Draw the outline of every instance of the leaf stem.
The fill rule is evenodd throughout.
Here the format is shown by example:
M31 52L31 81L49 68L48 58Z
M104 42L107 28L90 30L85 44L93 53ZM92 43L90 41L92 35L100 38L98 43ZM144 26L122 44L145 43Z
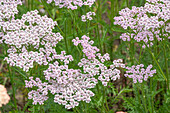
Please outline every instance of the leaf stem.
M167 85L169 91L169 77L168 64L168 59L166 53L166 48L164 43L163 48L164 56L165 62L165 66L167 79Z
M162 75L166 81L167 83L167 79L162 70L155 57L149 48L147 49L152 56L152 57L159 69Z
M18 111L17 106L17 104L15 95L15 91L14 78L13 71L12 67L9 66L9 63L8 66L9 74L12 86L12 92L14 101L14 105L17 112Z

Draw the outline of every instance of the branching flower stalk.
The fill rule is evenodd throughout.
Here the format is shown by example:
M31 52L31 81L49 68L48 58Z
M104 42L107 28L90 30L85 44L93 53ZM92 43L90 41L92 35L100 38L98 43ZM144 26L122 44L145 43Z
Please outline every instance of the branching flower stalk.
M83 12L83 6L86 5L86 13L88 5L90 8L96 2L93 0L47 0L47 4L44 0L40 1L43 5L51 18L47 17L47 15L41 16L37 10L32 11L35 5L33 0L28 0L28 12L22 15L20 19L16 19L15 15L18 14L17 5L22 5L21 0L0 0L0 44L4 45L4 61L6 61L8 65L9 74L12 86L12 90L15 110L19 113L15 96L14 71L15 70L25 78L25 88L29 89L28 98L29 99L33 100L33 113L38 109L35 105L39 104L41 108L45 102L49 99L50 95L54 96L54 102L60 105L64 105L66 109L72 109L76 112L80 112L77 107L81 101L84 112L88 112L89 104L91 100L95 94L92 89L96 87L98 93L102 94L101 97L101 106L96 107L102 112L110 112L107 100L107 89L106 87L110 81L114 81L120 78L121 68L125 69L126 73L124 76L132 79L135 95L139 105L135 110L136 112L144 109L145 112L154 112L153 95L149 104L150 110L148 107L148 91L145 90L145 84L148 79L156 74L156 69L151 69L156 66L165 80L167 85L167 89L169 89L168 73L168 62L166 50L166 41L170 39L169 34L170 2L167 0L146 0L144 7L137 7L133 6L132 9L127 8L123 9L119 12L120 16L114 18L115 20L114 24L122 26L127 32L122 34L120 38L124 41L130 42L130 61L132 66L126 66L121 59L114 60L111 62L109 53L104 53L102 45L103 45L105 35L109 30L104 31L102 26L100 35L100 24L102 12L102 5L100 0L96 3L98 11L97 12L97 21L96 32L99 48L95 46L93 41L88 34L88 30L90 27L90 21L95 14L94 12L89 12L81 18L77 19L75 12L78 8ZM60 28L48 7L50 3L55 4L57 8L65 10L64 19L65 17L64 29L64 33ZM152 53L152 46L156 51L158 42L163 45L163 52L165 63L165 67L163 69L157 60L159 55L158 52ZM71 62L75 61L73 56L70 53L69 45L73 42L74 47L75 45L80 55L78 60L74 63L75 67L71 65ZM153 63L149 65L145 63L145 67L142 60L142 55L145 50L149 52L153 59ZM110 2L113 10L112 14L116 16L116 10L118 10L118 0ZM73 41L69 40L71 34L70 30L72 27L71 23L72 21L68 22L67 13L70 14L73 21ZM141 48L139 55L139 62L135 56L135 50L136 44L137 43ZM62 44L61 39L64 39L66 51L62 50L63 48L59 47L57 43ZM85 31L81 29L83 23L82 21L86 22ZM151 78L150 83L150 90L153 91L152 85L153 81ZM129 0L123 1L129 8ZM54 32L54 31L57 26L59 30L59 33ZM104 89L100 93L99 85ZM24 70L24 74L17 70L18 69ZM27 79L25 73L30 74ZM0 105L8 102L2 103L0 97ZM24 111L26 110L29 105L25 106ZM82 18L81 25L79 25L79 22ZM118 96L113 100L117 100ZM143 104L141 108L139 104ZM77 27L77 34L75 32ZM165 69L166 75L163 70ZM119 96L123 91L118 94Z

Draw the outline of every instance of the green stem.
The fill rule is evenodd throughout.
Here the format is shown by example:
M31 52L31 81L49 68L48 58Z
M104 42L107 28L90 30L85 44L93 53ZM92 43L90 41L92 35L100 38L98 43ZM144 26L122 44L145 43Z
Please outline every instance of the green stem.
M63 33L63 32L59 26L57 25L56 25L63 36L65 36L64 38L66 49L67 54L68 53L68 49L66 37L67 37L66 32L66 22L65 23L65 33ZM45 0L42 0L42 3L47 11L50 17L54 20L53 16L52 15L48 9L44 1ZM66 18L65 22L66 20L67 20Z
M102 1L98 0L98 6L97 10L98 8L97 12L97 16L98 14L97 19L97 23L98 21L97 28L97 36L98 34L97 38L98 36L99 46L101 53L104 52L102 50L101 39L100 41L101 36L100 38L99 27L99 21L101 17L101 12L100 5L101 3L100 2Z
M76 107L74 108L73 109L74 113L80 113L78 109Z
M66 48L66 52L68 53L68 49L67 40L67 18L65 18L65 35L64 39ZM67 17L67 12L66 15Z
M151 111L152 109L151 113L153 113L154 107L153 100L153 96L151 96ZM153 84L153 80L154 79L150 78L150 92L154 91L153 90L152 85Z
M139 58L139 63L141 63L142 51L142 46L141 46Z
M30 12L30 0L28 0L28 9Z
M99 36L97 36L99 44L100 51L102 54L102 49L100 37L99 29L99 25L97 25L97 35Z
M149 48L147 49L152 56L152 57L159 69L162 75L166 81L167 83L167 79L162 70L155 57Z
M112 0L111 1L111 16L110 14L111 18L111 22L112 22L111 24L113 25L113 21L115 19L113 19L115 15L115 7L114 2L116 1Z
M83 103L84 111L86 113L87 113L87 110L85 102L81 102Z
M148 110L146 104L147 106L146 100L146 96L144 91L143 82L142 85L142 91L143 101L145 102L143 102L145 110L146 113L148 113Z
M105 98L107 111L109 111L109 107L107 101L106 88L104 87L105 92L104 90L105 94Z
M133 66L134 64L134 41L133 43L131 39L130 44L130 59Z
M31 8L33 11L34 7L34 0L31 0Z
M104 86L102 84L103 88L103 97L102 101L103 99L102 104L103 109L101 110L105 110L106 113L108 112L107 108L105 106L105 101L104 103L105 99L107 102L106 97L106 90Z
M127 6L128 8L129 6L129 0L126 0Z
M138 87L136 86L138 85L133 83L134 93L135 93L135 97L138 97L136 99L139 103L140 104L136 106L139 106L141 105L141 104L140 91ZM140 110L140 106L139 109L137 110ZM135 108L137 109L138 107Z
M48 9L45 2L43 1L45 0L41 0L43 5L47 11L50 17L54 20L52 15Z
M168 59L166 54L166 50L165 45L164 43L163 49L165 62L165 66L167 79L167 86L169 90L169 76L168 63Z
M15 94L15 89L14 80L13 69L8 65L9 74L12 86L12 90L14 102L14 104L16 111L18 111L17 106L17 104Z

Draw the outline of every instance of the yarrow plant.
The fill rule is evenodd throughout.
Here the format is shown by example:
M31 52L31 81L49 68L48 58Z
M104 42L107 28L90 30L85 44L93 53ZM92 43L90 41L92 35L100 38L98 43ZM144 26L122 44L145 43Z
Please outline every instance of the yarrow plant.
M83 52L87 58L83 58L82 57L81 62L78 63L78 66L83 68L84 72L84 73L88 73L91 76L98 76L98 80L100 80L104 86L107 86L107 83L111 80L117 80L115 79L120 78L120 70L117 69L117 67L120 67L125 68L125 65L123 64L121 59L115 60L114 59L113 64L108 67L104 65L104 62L110 60L109 54L107 53L102 56L100 53L96 53L100 51L99 50L96 46L92 46L92 45L94 42L93 40L89 41L90 39L89 37L84 35L84 36L81 37L81 41L77 36L77 38L72 40L73 41L75 46L78 46L80 43L83 48Z
M97 10L102 15L96 15L95 12L90 11L78 18L80 13L79 11L84 12L90 9L95 2L95 0L46 0L47 4L40 0L35 2L34 0L23 1L23 4L26 4L25 10L18 13L17 6L22 4L21 0L0 0L0 44L2 45L3 49L0 48L0 52L4 50L4 55L0 56L0 60L4 58L4 60L7 64L10 81L12 86L13 100L14 103L12 107L15 107L15 112L20 112L22 110L18 111L18 104L15 97L15 90L18 83L13 81L21 79L20 77L14 78L15 75L20 74L24 76L25 86L28 90L28 99L31 99L33 105L31 105L29 101L23 110L30 110L38 112L37 106L40 105L45 108L43 112L51 112L50 108L46 108L46 103L49 103L48 98L53 97L53 102L63 106L70 111L83 112L116 112L108 105L112 105L119 99L116 97L122 97L125 101L129 100L123 93L133 91L133 98L129 98L132 100L137 97L134 102L132 109L136 112L143 110L147 113L157 111L151 107L154 107L154 98L153 93L157 95L155 92L159 86L157 78L149 81L146 80L155 75L156 71L160 71L166 82L165 88L161 86L165 93L169 87L168 76L168 62L166 46L170 31L170 25L169 21L170 15L170 0L147 0L143 7L138 7L134 6L131 8L127 8L123 9L119 12L120 16L114 18L114 24L123 27L123 32L128 31L119 37L124 41L131 41L130 52L126 53L132 57L129 63L127 64L135 64L138 60L135 50L139 52L138 48L133 50L134 42L139 42L136 46L146 47L149 52L153 59L154 65L159 70L153 69L152 64L145 66L143 64L135 65L129 67L124 64L122 59L117 59L112 61L108 51L113 55L113 49L111 46L107 51L108 41L114 41L117 37L105 38L106 37L110 37L111 30L112 24L108 25L102 24L105 23L100 17L97 23L87 25L85 32L83 30L85 24L79 24L79 21L87 22L94 19L94 16L101 16L105 13L109 18L113 18L109 14L115 15L117 13L113 6L120 6L115 4L120 2L125 5L127 1L122 2L123 0L107 2L107 0L103 3L99 0L97 1L93 10ZM112 95L107 88L113 88L112 83L121 77L121 69L126 70L124 76L132 79L134 84L133 85L134 90L128 87L124 87L124 83L118 90L115 88L113 93L119 93L109 97L115 98L113 103L107 96ZM8 103L10 98L4 86L0 85L0 107ZM146 52L141 47L139 62L143 62L143 53L148 59ZM101 47L102 51L96 46L94 44L97 36L99 38L98 42ZM106 7L105 3L111 4L111 11L102 9ZM153 51L150 47L155 44L158 45L157 41L162 41L159 46L154 46ZM142 87L147 84L144 81L150 82L149 87ZM78 59L74 59L76 53L80 54ZM95 36L94 41L89 38L89 36ZM158 61L161 56L164 56L164 60ZM120 43L120 49L124 49L124 46ZM60 14L68 12L64 10L68 10L69 14ZM5 108L2 108L3 112L7 112ZM160 104L164 103L162 97ZM58 105L56 105L54 110L58 109ZM50 19L47 15L43 16L42 15L47 14L51 17ZM64 39L65 47L63 44L62 39ZM124 56L121 51L119 55ZM18 7L19 11L23 6ZM0 69L2 69L3 63L1 64ZM59 20L59 25L55 22ZM77 38L72 39L72 35ZM164 61L165 59L165 68L163 64ZM136 90L139 86L143 86L140 88ZM146 109L148 104L150 108ZM157 85L153 86L152 87L152 83ZM149 105L146 99L147 98L149 101ZM54 5L57 7L49 7ZM63 17L65 21L61 21ZM99 40L101 36L103 40ZM143 83L141 85L135 83ZM124 59L124 61L129 61L129 60ZM89 35L82 35L85 33ZM66 48L67 52L63 49ZM164 75L164 69L166 73ZM151 88L149 90L145 88ZM118 96L122 94L124 96ZM79 10L75 9L82 8ZM94 33L94 28L96 28Z
M147 3L143 6L145 7L139 7L133 6L132 9L126 8L121 10L119 13L122 16L116 17L114 17L115 22L113 24L120 25L125 29L131 28L130 29L133 31L130 33L124 33L119 37L124 41L129 41L133 39L137 41L138 42L142 42L143 46L141 47L145 48L147 44L148 47L154 45L153 40L157 40L160 41L164 40L164 38L168 38L169 40L169 32L167 32L166 27L169 23L167 23L170 17L170 8L169 10L170 5L170 1L168 0L147 0ZM155 36L156 38L156 39L154 38ZM161 37L165 37L163 38Z
M17 66L21 68L23 68L24 72L29 70L29 68L33 68L33 63L35 62L41 65L47 65L52 59L50 55L55 52L54 46L55 48L57 43L64 38L59 34L61 33L53 33L52 30L57 23L55 22L51 19L46 16L42 16L38 15L38 11L36 9L35 11L27 12L27 14L24 14L21 19L12 20L11 22L6 22L2 23L2 26L4 35L2 35L2 39L0 41L2 43L6 43L4 44L10 45L10 47L7 52L8 52L8 56L4 59L12 66Z
M74 42L75 47L76 45L77 47L79 43L80 45L80 42L83 48L83 50L82 50L84 54L89 58L87 59L91 59L96 57L96 53L100 50L95 46L93 46L91 45L95 42L93 41L88 41L91 39L87 36L85 35L81 37L82 39L81 41L77 36L76 39L73 39L72 42Z
M21 5L22 4L21 0L0 0L0 45L2 42L2 37L4 34L5 33L1 31L2 25L4 22L14 20L15 17L13 16L16 14L18 14L17 5Z
M84 101L88 103L91 101L90 97L94 96L94 93L88 89L90 88L94 88L95 84L96 86L97 80L94 78L90 78L89 75L79 73L81 72L80 70L68 69L68 67L61 65L60 66L55 62L54 64L50 64L48 69L44 71L45 77L48 82L46 82L42 83L39 78L38 79L37 77L35 82L31 77L29 83L27 80L26 83L26 87L28 87L33 88L31 87L36 86L38 87L37 91L33 90L30 93L29 91L28 97L29 99L33 99L33 104L38 104L36 103L43 104L44 101L48 99L48 91L50 91L54 96L55 94L54 101L54 102L60 104L65 105L65 108L69 109L79 105L79 101Z
M154 77L152 76L156 73L156 69L152 70L150 69L154 66L150 65L145 69L144 70L144 66L145 65L141 64L136 66L134 65L131 67L126 67L127 70L125 75L124 73L125 78L126 77L132 78L134 83L137 83L137 80L140 84L141 83L144 81L142 80L147 81L148 77Z
M17 6L17 5L21 5L22 4L21 0L0 0L0 24L2 21L6 21L4 19L10 20L8 19L14 19L14 15L18 13Z
M81 7L84 5L86 5L90 7L94 4L95 0L47 0L47 3L52 3L50 2L54 1L56 6L60 6L58 7L61 8L65 7L69 9L74 10L78 8L78 6Z
M87 15L82 15L81 18L83 22L86 22L88 20L93 20L92 16L95 16L96 15L95 12L91 12L91 11L87 13L85 14Z
M100 50L97 47L93 46L92 47L93 41L89 42L90 38L84 35L83 37L82 35L82 40L79 40L79 38L73 39L74 45L77 46L80 42L83 48L83 51L88 59L84 58L82 58L80 62L79 61L78 66L83 68L83 72L79 69L70 69L68 65L70 61L74 61L71 55L67 56L65 54L67 53L63 52L61 54L63 55L53 55L53 57L58 57L54 59L56 59L60 61L56 61L52 64L49 64L49 68L48 69L44 71L45 78L48 82L41 83L43 82L38 78L35 79L37 80L33 80L33 77L28 78L30 79L29 81L25 80L26 86L27 87L32 88L36 86L39 89L30 91L28 95L29 99L33 99L33 104L38 104L36 103L43 104L48 98L48 91L55 95L54 102L58 103L59 104L65 105L65 108L69 109L79 105L79 101L84 101L88 104L91 100L90 96L91 97L95 95L94 94L90 89L95 87L98 82L99 79L105 87L107 84L110 80L115 80L120 77L120 70L116 69L118 67L125 67L125 65L121 63L123 61L121 60L114 60L112 65L108 68L103 64L105 60L106 61L110 59L109 54L106 54L103 56L99 53L96 52ZM63 60L68 58L70 59L66 62ZM96 56L98 56L100 60L96 59ZM64 65L61 63L62 62L64 62ZM98 77L98 79L95 78Z
M8 94L7 95L7 91L6 88L2 85L0 85L0 107L2 107L2 105L5 105L9 102L10 98Z

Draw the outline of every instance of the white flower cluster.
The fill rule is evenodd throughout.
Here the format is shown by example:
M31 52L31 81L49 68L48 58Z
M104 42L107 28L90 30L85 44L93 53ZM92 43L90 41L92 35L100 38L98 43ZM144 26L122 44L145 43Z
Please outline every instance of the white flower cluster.
M50 2L54 1L56 6L59 6L59 8L68 7L66 8L74 10L78 8L78 6L81 7L84 5L86 5L90 7L94 4L95 0L47 0L47 3L52 3Z
M89 42L90 38L84 35L84 36L80 37L82 38L81 40L77 37L78 38L71 40L73 41L75 46L79 45L80 43L83 48L83 52L84 52L87 59L82 57L81 62L78 63L78 66L83 68L84 73L86 73L93 77L97 76L98 78L98 80L100 80L104 86L107 86L107 83L111 80L117 80L115 79L120 78L120 70L116 68L120 67L125 68L125 64L122 64L122 59L114 60L112 65L110 65L110 67L105 66L104 62L110 60L109 54L107 53L102 56L100 53L96 53L100 50L95 46L92 46L92 45L94 41L90 40Z
M29 99L33 99L33 104L43 104L48 98L48 94L49 92L55 95L54 102L64 105L68 109L78 106L80 101L84 101L88 103L92 100L90 98L95 95L90 89L95 87L99 79L103 84L105 86L107 86L107 82L111 80L116 80L120 75L120 70L117 69L117 67L125 67L121 60L115 60L110 67L105 66L104 62L110 60L109 54L107 52L103 57L100 53L96 53L100 50L98 48L91 45L95 42L90 40L89 42L90 38L84 35L80 41L79 38L74 39L73 41L76 46L80 43L83 48L83 52L85 55L78 64L79 67L84 69L82 70L69 68L70 61L73 61L73 57L70 55L66 55L66 51L61 51L61 55L57 53L55 48L57 43L63 38L60 33L56 33L52 32L52 31L57 23L52 20L46 16L40 16L37 10L31 11L23 15L21 19L12 19L8 21L1 22L1 27L0 38L1 36L0 43L6 44L9 48L7 51L8 56L4 60L12 66L17 66L21 68L27 72L31 68L33 68L33 64L37 63L40 65L47 65L49 66L47 70L44 70L44 77L46 82L42 82L39 77L34 80L33 81L33 77L29 77L29 81L25 81L27 88L37 87L37 90L33 90L29 92L28 97ZM89 4L93 2L84 2L82 4L92 6ZM59 2L64 5L64 7L71 4L63 4L67 1ZM75 0L73 5L78 5ZM92 13L89 13L89 18Z
M53 19L46 17L48 16L42 16L38 15L38 11L36 10L34 11L28 12L21 17L23 18L14 20L13 19L10 23L9 21L2 23L4 35L2 35L2 40L1 38L0 42L3 43L10 45L10 47L8 50L9 55L4 59L12 66L17 66L24 69L24 71L28 71L29 69L33 67L33 63L36 62L41 65L47 65L49 61L52 61L51 54L55 54L56 50L52 47L55 47L57 43L63 39L63 37L59 34L61 33L53 33L52 30L57 23L52 20Z
M1 29L2 29L2 24L6 21L10 21L14 19L14 15L18 13L17 6L17 5L21 4L20 5L22 4L21 0L0 0L0 45L2 42L2 37L4 34Z
M126 77L133 78L133 82L136 83L137 83L137 80L140 84L141 83L144 81L142 80L147 81L148 77L154 77L152 76L156 73L156 69L152 70L150 69L154 66L150 65L145 69L144 70L144 66L145 65L141 64L136 66L134 65L131 67L126 67L127 70L125 75L124 73L125 78Z
M69 69L67 64L61 65L63 64L59 64L63 61L64 63L63 59L68 58L68 63L73 60L71 56L65 56L65 53L63 57L63 55L59 55L58 58L59 61L60 59L60 63L57 61L56 60L53 64L49 64L49 68L48 69L44 71L45 79L49 82L44 82L43 84L39 78L36 78L35 82L32 77L30 77L30 81L25 81L26 83L26 87L30 87L31 89L34 85L35 86L39 88L36 90L32 90L28 95L29 99L33 99L33 104L37 104L37 103L41 104L45 103L43 102L48 99L48 91L50 91L54 96L55 94L54 102L58 103L59 104L65 105L65 108L69 109L79 105L78 101L84 101L88 103L91 101L90 97L94 96L94 93L88 89L93 88L96 85L97 81L96 79L92 77L88 74L83 74L82 75L81 70L77 69L78 70L73 69Z
M125 66L126 65L122 64L122 60L121 59L115 60L114 59L113 64L108 67L106 66L102 63L100 62L102 62L100 58L100 60L96 59L92 59L90 60L83 58L79 64L78 63L79 67L82 67L84 71L84 73L88 73L89 75L93 77L94 76L98 76L98 80L100 80L104 86L107 86L107 83L111 80L115 81L118 77L119 80L120 76L120 72L121 73L119 69L116 69L120 67L125 68ZM107 55L106 53L104 56Z
M88 20L92 20L93 18L91 17L96 15L95 12L91 12L91 11L87 13L85 14L87 15L82 15L81 18L83 22L86 22Z
M8 94L7 95L7 91L6 88L2 85L0 85L0 107L2 107L3 103L5 105L9 102L10 98Z
M49 63L49 68L44 71L45 80L48 82L41 83L43 82L38 78L37 77L34 81L32 76L29 81L25 81L27 87L31 88L36 87L39 89L30 91L28 95L29 99L33 99L33 104L38 104L36 103L43 104L48 98L48 94L49 92L55 95L54 102L58 103L59 104L65 105L65 108L69 109L79 105L79 101L84 101L88 103L91 101L90 97L94 96L94 94L90 89L95 87L98 82L99 79L105 87L110 80L115 80L120 77L120 70L116 68L119 67L125 68L125 65L121 63L123 61L119 59L113 61L113 64L108 67L104 65L104 62L110 59L109 55L107 52L105 55L101 56L101 54L95 52L99 51L97 47L93 47L92 45L93 41L88 42L90 38L84 35L83 37L82 35L82 41L77 38L73 40L74 44L77 45L81 43L86 56L89 59L83 58L82 58L80 62L78 64L79 67L84 69L82 71L79 69L70 69L68 65L70 61L74 61L71 55L66 55L65 51L62 51L60 55L58 54L53 54L52 58L54 58L58 60L53 63ZM94 57L89 57L89 55L91 55ZM92 46L92 49L88 48ZM89 54L91 50L92 54ZM99 60L97 58L98 56Z
M124 41L129 41L132 39L136 40L138 42L144 42L142 47L143 47L144 49L146 44L148 47L153 45L153 41L156 39L156 40L161 41L165 38L162 37L165 37L170 38L168 32L167 27L166 27L170 18L170 1L168 0L147 0L147 3L143 6L145 7L139 7L133 6L132 9L126 8L121 10L119 13L121 16L113 18L115 19L114 25L115 24L120 25L125 29L131 28L130 29L134 32L130 33L124 33L119 37ZM155 36L156 38L154 38Z
M18 3L20 6L22 4L21 0L0 0L0 22L4 20L5 19L10 20L8 19L14 18L14 15L18 13L17 7Z

